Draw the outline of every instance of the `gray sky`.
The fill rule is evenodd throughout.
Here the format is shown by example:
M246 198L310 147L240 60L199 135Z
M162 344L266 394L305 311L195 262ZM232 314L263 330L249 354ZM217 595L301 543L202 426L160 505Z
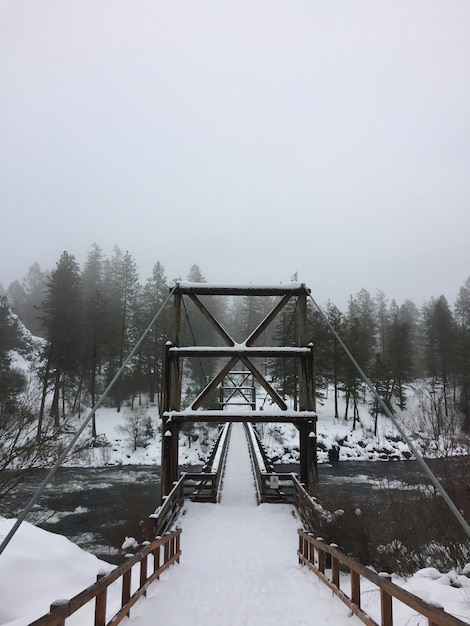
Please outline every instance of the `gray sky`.
M407 297L417 303L443 293L452 302L470 272L470 4L469 0L165 0L0 0L0 204L1 218L0 281L4 286L24 276L33 261L51 270L65 249L82 262L94 241L110 256L115 243L134 256L144 281L157 260L163 262L168 278L186 277L191 264L198 263L209 283L275 283L288 281L295 271L321 304L330 299L343 308L349 295L364 287L374 294L378 288L401 303Z

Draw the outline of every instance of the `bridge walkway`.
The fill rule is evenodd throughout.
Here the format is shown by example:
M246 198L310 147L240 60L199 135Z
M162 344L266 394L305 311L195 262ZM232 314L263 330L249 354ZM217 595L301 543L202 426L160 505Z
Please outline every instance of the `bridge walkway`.
M304 626L327 624L356 626L362 623L307 569L299 565L296 552L298 543L297 529L301 524L294 516L292 506L285 504L257 504L248 450L242 424L234 424L228 452L221 502L217 504L187 502L181 524L183 530L181 563L162 575L160 582L149 589L147 599L137 604L132 615L133 626L154 626L156 622L170 626Z

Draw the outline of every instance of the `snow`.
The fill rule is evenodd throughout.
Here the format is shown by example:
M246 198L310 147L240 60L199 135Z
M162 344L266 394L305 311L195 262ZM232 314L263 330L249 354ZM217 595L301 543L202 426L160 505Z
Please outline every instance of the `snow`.
M332 600L330 591L298 564L296 553L298 520L294 517L292 507L285 505L257 505L249 458L242 425L235 424L232 431L221 503L213 505L188 502L181 523L183 529L182 542L183 557L179 566L170 570L158 585L153 586L146 601L137 606L132 620L135 626L146 626L153 623L157 614L167 626L258 624L266 625L299 624L360 624L359 620L350 618L348 609L337 600Z
M353 431L352 422L334 418L333 394L331 393L318 403L316 413L318 417L317 428L318 458L319 463L329 462L329 452L336 447L340 461L353 460L357 461L399 459L410 459L409 450L388 418L379 415L377 435L373 435L373 421L366 406L359 406L360 419ZM91 440L91 425L85 432L80 441L80 450L69 457L65 464L71 466L142 465L159 465L161 460L160 433L147 441L146 445L135 450L120 429L129 407L124 406L119 414L116 409L103 407L98 410L96 420L100 441L106 445L94 447L85 444ZM273 412L273 420L280 414L288 418L300 415L290 407L285 411L280 411L276 405L270 404L261 398L254 415L265 418L268 424L261 424L257 427L263 434L262 440L268 453L278 463L296 463L299 459L299 437L297 428L293 424L269 422L269 415ZM200 465L218 434L218 427L194 424L192 435L180 434L180 465ZM144 407L158 431L161 425L156 405L144 403ZM203 411L192 411L189 406L176 413L203 419ZM339 406L340 415L344 415L344 401L340 397ZM301 414L310 419L313 413L305 411ZM87 417L85 412L80 419Z
M250 291L257 290L270 291L276 293L280 293L303 290L308 291L304 283L291 282L282 284L265 284L259 285L247 284L205 283L185 281L179 281L173 286L183 290L196 290L202 292L206 290L215 290L227 292L234 291Z
M181 563L170 568L149 590L147 598L139 601L131 613L133 626L149 626L155 624L155 617L168 626L262 625L267 626L330 624L354 626L361 623L308 569L299 565L297 559L297 528L301 526L292 506L268 504L257 506L248 452L241 424L234 424L231 437L220 505L187 502L179 524L183 527ZM0 625L5 626L24 626L47 611L51 603L59 598L70 598L95 581L99 572L112 570L112 566L85 552L63 537L39 529L24 522L17 534L0 557ZM470 580L463 573L451 572L442 574L434 568L425 568L406 581L394 577L394 581L416 594L458 615L461 619L470 620ZM363 580L363 608L377 620L380 612L379 591ZM396 623L420 623L407 608L395 603ZM92 607L67 620L73 626L92 624ZM115 610L119 603L120 587L112 587L108 604ZM6 535L14 520L0 519L0 535ZM135 539L126 536L123 546L135 548ZM341 587L349 589L348 575L343 575Z
M96 581L96 576L99 570L104 568L109 572L114 566L107 564L86 552L62 536L44 531L24 521L12 540L0 557L0 624L19 626L27 624L48 611L51 603L59 598L71 598L88 586ZM0 518L0 535L2 539L9 532L15 520Z

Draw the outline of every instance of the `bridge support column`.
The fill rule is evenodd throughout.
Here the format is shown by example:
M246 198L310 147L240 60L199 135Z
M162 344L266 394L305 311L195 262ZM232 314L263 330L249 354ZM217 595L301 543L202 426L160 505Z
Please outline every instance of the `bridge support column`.
M162 425L162 447L161 470L161 498L169 494L173 487L173 483L178 480L179 476L178 445L179 433L179 427L168 419L167 423Z
M171 418L163 419L162 426L162 441L161 472L161 498L168 495L173 487L173 483L178 480L179 476L178 448L179 446L179 425L173 422ZM164 363L164 373L163 396L162 403L163 413L180 410L180 402L179 364L177 359L171 356L170 349L174 344L167 342Z
M318 484L317 463L316 436L316 424L309 420L297 424L299 432L300 463L300 480L305 486L306 490L310 492Z
M317 463L316 428L316 421L310 419L305 421L298 421L297 426L299 430L300 447L300 480L305 486L307 491L311 492L318 483ZM315 411L316 407L315 386L315 372L314 345L310 343L306 346L309 350L308 355L300 360L299 366L300 396L300 406L301 410Z

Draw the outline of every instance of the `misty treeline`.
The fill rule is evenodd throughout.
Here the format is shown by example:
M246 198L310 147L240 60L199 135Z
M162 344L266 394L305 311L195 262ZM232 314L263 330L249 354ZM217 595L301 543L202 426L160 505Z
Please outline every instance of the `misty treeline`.
M22 282L13 281L2 298L0 313L0 409L4 415L11 412L22 383L20 373L11 369L8 353L20 339L7 312L10 308L34 335L43 337L37 422L37 437L41 439L48 417L57 428L62 418L96 402L156 313L167 299L173 282L166 279L164 265L157 261L149 278L142 283L133 256L115 247L112 256L106 257L95 243L81 269L72 253L64 252L51 272L46 274L35 263ZM346 310L341 311L330 301L325 306L323 312L392 411L397 407L406 408L406 384L418 379L429 380L432 401L438 404L439 415L457 414L464 430L470 430L470 277L461 288L456 301L450 304L444 296L433 297L419 309L409 300L400 305L380 292L372 295L364 289L350 298ZM364 382L313 305L308 307L309 334L315 346L318 395L334 388L336 417L352 420L353 427L358 417L358 405L366 400ZM144 396L151 402L159 402L165 344L172 336L173 308L168 304L110 394L108 402L119 411L123 402L141 403ZM271 299L261 297L207 298L206 305L219 320L228 320L227 329L237 341L243 341L274 305ZM297 318L294 299L280 313L275 324L258 341L266 344L289 346L297 343ZM191 301L183 311L185 344L217 345L219 340L203 315L196 315ZM277 390L285 397L297 397L297 364L284 360L262 364ZM186 364L195 389L201 390L214 373L216 363L207 359ZM185 279L194 282L206 282L198 265L193 265ZM340 416L337 398L344 393L346 408ZM369 411L377 417L380 408L372 403Z

